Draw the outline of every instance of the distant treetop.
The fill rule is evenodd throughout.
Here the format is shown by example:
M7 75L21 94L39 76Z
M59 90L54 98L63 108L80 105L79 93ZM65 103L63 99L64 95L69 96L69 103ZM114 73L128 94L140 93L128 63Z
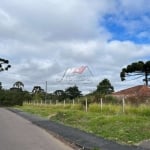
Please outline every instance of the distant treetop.
M0 59L0 72L6 70L8 70L11 66L10 64L9 66L9 61L5 59L1 58Z
M143 81L144 81L147 86L148 86L148 82L150 79L149 77L150 73L150 61L145 62L145 63L142 61L137 61L139 62L134 62L126 67L127 68L123 68L120 74L120 77L123 82L127 77L135 76L140 77L144 77Z

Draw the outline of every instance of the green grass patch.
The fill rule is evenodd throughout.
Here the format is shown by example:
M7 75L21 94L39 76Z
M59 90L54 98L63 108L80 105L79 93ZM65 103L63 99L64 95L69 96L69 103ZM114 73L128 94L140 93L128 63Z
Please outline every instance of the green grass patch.
M82 106L78 104L73 105L67 104L64 106L63 104L59 104L57 105L24 105L21 107L17 107L17 108L30 113L38 115L44 117L49 117L53 120L57 122L62 123L66 125L75 127L90 133L93 133L99 136L109 139L114 140L121 143L131 144L135 144L138 143L143 140L150 139L150 110L149 106L144 105L138 106L140 107L131 106L129 105L125 107L125 113L122 112L122 106L108 105L103 105L103 108L101 109L100 105L96 104L89 105L88 112L85 112Z

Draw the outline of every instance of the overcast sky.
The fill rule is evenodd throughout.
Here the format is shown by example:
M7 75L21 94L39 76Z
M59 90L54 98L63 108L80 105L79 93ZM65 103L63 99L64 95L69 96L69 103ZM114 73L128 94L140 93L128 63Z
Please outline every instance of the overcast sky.
M12 87L13 83L17 81L23 81L26 90L32 90L33 86L38 85L45 89L45 80L48 84L48 91L53 91L57 89L64 89L72 84L78 85L80 90L85 91L90 91L94 90L99 82L106 78L110 80L116 91L128 87L143 84L142 79L138 80L129 80L122 82L120 79L120 73L123 67L135 61L141 60L145 61L149 60L150 54L150 0L27 0L23 1L19 0L0 0L0 57L9 60L12 67L7 71L0 73L0 77L4 88L8 88ZM62 77L63 73L67 68L78 67L83 65L87 65L93 74L92 81L86 85L80 82L65 84L57 81Z

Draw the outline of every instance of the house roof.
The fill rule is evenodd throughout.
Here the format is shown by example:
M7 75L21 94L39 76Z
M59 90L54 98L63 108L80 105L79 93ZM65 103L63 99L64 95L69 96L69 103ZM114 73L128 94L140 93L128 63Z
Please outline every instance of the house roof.
M122 90L117 92L113 93L114 96L135 96L146 97L150 97L150 87L149 87L145 85L140 85L136 86Z

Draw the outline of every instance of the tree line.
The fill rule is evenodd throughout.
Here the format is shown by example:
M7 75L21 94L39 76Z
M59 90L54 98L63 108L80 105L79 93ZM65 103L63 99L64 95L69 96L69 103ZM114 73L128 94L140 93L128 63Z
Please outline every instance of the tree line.
M8 90L2 88L2 83L0 83L0 106L7 106L18 105L22 105L24 101L34 101L39 102L44 100L47 101L51 100L52 102L54 101L55 103L57 99L58 102L61 102L65 100L67 100L71 102L73 99L83 97L82 93L76 85L72 86L69 87L64 90L60 90L60 89L57 90L52 93L46 93L43 88L40 87L42 86L34 86L32 92L26 91L24 91L24 84L20 81L18 81L13 84L13 87ZM108 79L104 79L97 85L97 89L93 92L89 94L93 95L97 93L99 96L103 96L111 93L115 90Z

